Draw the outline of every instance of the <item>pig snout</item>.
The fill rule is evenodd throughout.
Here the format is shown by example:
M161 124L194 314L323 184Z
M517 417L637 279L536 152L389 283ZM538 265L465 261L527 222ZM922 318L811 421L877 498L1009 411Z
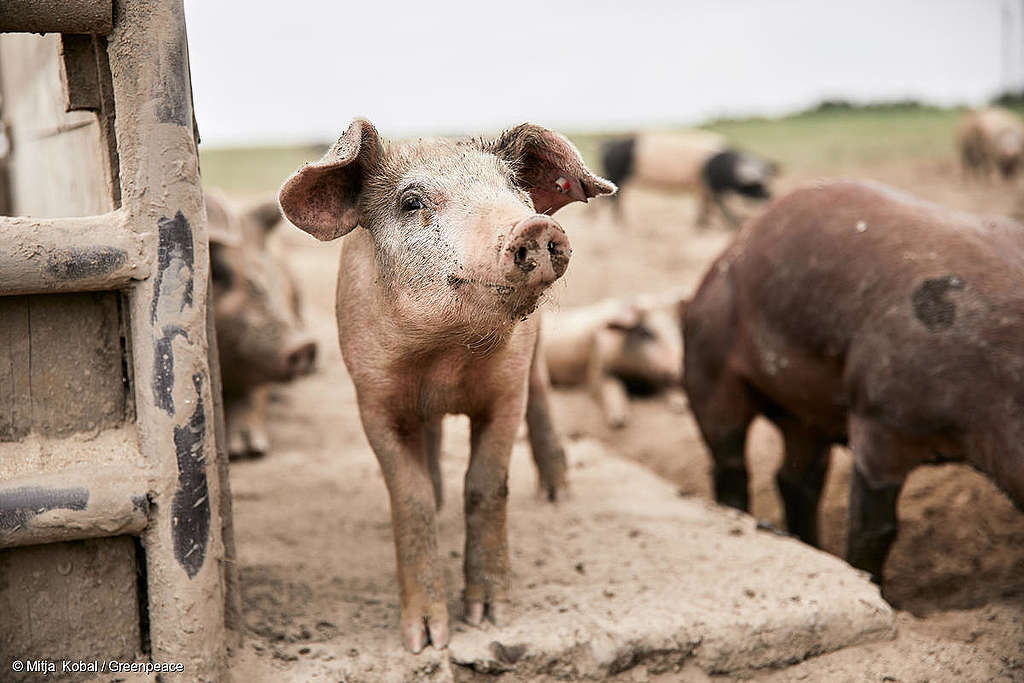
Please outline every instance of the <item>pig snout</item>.
M304 340L290 346L283 352L279 360L280 375L287 381L312 373L314 369L317 351L317 344L311 340Z
M562 227L549 216L538 214L517 223L512 229L501 257L501 269L507 279L528 286L543 287L552 283L564 274L572 253L568 238Z

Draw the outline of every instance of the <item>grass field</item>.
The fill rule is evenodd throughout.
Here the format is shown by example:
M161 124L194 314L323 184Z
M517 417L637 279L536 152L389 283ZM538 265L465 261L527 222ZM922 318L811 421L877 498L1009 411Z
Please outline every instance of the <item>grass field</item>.
M724 134L738 148L750 150L782 164L784 170L833 171L840 168L898 160L916 159L925 160L954 159L954 128L964 110L893 106L870 108L812 111L775 119L760 118L711 122L701 127ZM234 194L255 196L276 191L284 179L303 162L318 158L325 148L316 146L268 147L201 149L201 159L204 183ZM602 141L625 133L618 131L605 134L569 134L593 168L600 168L599 148Z

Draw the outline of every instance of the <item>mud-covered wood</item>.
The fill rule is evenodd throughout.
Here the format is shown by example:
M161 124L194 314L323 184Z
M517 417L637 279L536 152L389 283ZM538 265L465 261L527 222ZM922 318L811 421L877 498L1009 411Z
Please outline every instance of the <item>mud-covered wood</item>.
M62 35L60 40L61 74L67 100L66 111L82 110L97 111L100 107L99 77L92 36L77 34Z
M63 436L76 432L90 432L117 426L125 420L127 387L124 373L118 293L107 293L0 297L0 441L16 441L33 432L46 436Z
M36 546L0 551L0 681L18 681L67 680L67 674L60 676L61 660L134 661L143 644L139 605L138 568L135 541L130 536ZM12 671L11 662L38 659L56 661L58 669L54 675L45 677L40 674Z
M0 548L50 543L116 535L137 534L147 525L149 511L148 486L143 473L124 466L80 467L74 469L36 476L10 478L0 481Z
M113 23L112 0L4 0L0 14L0 32L61 33L107 34L111 31Z
M0 295L39 293L59 291L89 291L118 289L149 276L153 257L152 241L144 234L136 234L127 227L127 216L120 212L105 215L63 219L42 219L22 217L0 217L0 242L4 247L0 252Z

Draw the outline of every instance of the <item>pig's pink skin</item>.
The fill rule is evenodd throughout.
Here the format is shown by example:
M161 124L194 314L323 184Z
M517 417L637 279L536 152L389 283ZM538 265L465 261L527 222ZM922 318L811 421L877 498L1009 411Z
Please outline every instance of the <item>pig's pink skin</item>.
M279 199L291 222L322 240L348 235L341 254L336 307L342 353L356 388L363 428L380 464L390 496L402 608L401 633L405 647L417 653L428 643L442 648L448 641L448 615L438 556L435 509L440 500L438 457L441 417L452 412L469 415L472 428L470 465L465 478L465 617L473 625L488 617L497 624L507 611L509 563L506 528L507 473L513 440L530 398L528 422L543 485L552 491L564 482L564 458L546 414L545 381L538 380L544 365L534 363L539 325L533 313L547 287L564 272L571 252L563 229L548 215L569 202L614 192L614 186L590 173L569 141L550 131L524 123L493 140L430 140L384 145L369 122L357 119L322 160L306 166L284 183Z

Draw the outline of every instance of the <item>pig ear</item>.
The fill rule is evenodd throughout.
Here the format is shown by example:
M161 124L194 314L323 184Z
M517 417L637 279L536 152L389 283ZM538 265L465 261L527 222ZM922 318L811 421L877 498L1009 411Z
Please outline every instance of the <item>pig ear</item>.
M636 306L631 304L623 307L610 316L606 322L606 328L621 331L628 331L638 326L641 322L641 310Z
M249 208L247 214L264 232L268 232L278 225L281 220L281 210L277 201L263 201L258 204Z
M489 151L507 160L514 168L519 182L530 194L538 213L551 214L572 201L586 202L591 197L614 193L617 189L614 184L593 174L585 165L581 156L573 144L563 136L545 128L531 124L522 124L501 135L488 146Z
M358 204L367 170L375 166L382 155L383 149L376 129L365 119L357 118L319 161L305 165L285 182L279 193L280 206L286 218L292 223L322 241L329 241L346 234L358 225L360 218Z

